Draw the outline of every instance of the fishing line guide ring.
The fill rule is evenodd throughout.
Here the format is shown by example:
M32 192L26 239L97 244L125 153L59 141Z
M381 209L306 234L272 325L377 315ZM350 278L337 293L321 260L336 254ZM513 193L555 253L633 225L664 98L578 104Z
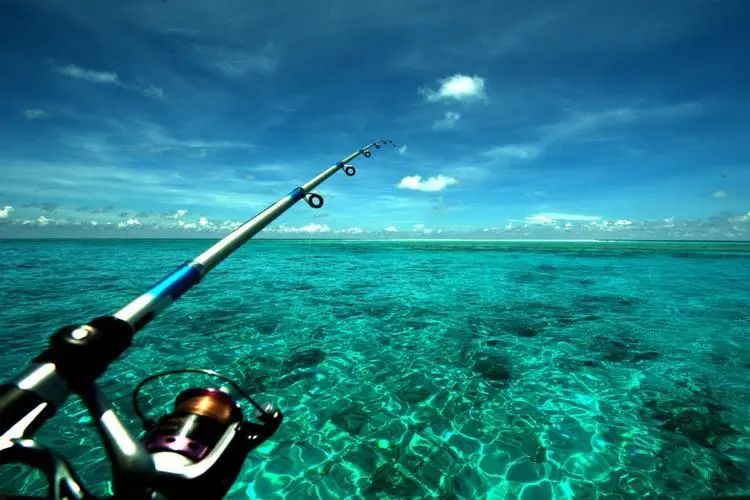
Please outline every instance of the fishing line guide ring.
M350 164L345 164L344 167L344 173L348 176L354 176L356 173L356 169L354 165Z
M372 154L369 150L360 150L361 153L367 158L371 157L371 153Z
M308 204L311 208L318 209L322 207L324 203L324 200L322 196L316 193L310 193L305 199Z

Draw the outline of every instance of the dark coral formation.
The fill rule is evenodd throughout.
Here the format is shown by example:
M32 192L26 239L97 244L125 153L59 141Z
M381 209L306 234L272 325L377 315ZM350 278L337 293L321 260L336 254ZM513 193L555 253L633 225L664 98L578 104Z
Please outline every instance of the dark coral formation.
M322 362L326 357L326 353L319 349L314 348L301 351L296 353L284 363L284 366L288 372L298 368L315 366Z

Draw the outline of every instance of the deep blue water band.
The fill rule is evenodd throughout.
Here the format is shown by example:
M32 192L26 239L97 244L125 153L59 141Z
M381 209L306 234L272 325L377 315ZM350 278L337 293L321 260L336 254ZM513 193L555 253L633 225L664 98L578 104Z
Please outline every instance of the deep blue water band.
M200 270L189 262L181 264L177 269L153 286L148 293L158 297L162 297L168 295L174 300L178 299L181 296L189 289L200 281Z

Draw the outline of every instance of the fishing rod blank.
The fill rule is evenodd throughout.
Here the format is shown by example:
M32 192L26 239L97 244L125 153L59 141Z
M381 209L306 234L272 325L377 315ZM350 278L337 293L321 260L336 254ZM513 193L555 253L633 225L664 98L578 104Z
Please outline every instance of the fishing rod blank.
M357 170L349 163L360 155L369 158L373 150L385 145L397 146L390 140L382 140L368 144L322 172L265 209L192 260L184 263L141 295L111 316L99 317L84 325L63 327L52 335L49 347L33 360L31 366L9 382L0 387L0 451L13 445L11 439L29 437L63 404L72 389L76 391L91 384L105 371L108 366L130 346L133 335L196 284L216 266L296 203L304 198L312 208L321 208L324 197L312 191L340 169L351 177Z

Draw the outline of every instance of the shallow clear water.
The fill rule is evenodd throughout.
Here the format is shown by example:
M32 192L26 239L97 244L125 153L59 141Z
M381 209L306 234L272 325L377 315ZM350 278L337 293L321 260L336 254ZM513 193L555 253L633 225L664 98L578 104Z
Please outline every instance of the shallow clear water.
M229 497L339 498L349 495L370 497L523 498L622 498L653 495L676 497L750 493L750 314L750 244L277 241L254 241L229 259L137 336L130 351L110 369L100 384L135 431L129 393L140 378L166 367L212 367L233 377L261 401L274 401L287 415L278 433L249 457ZM43 347L49 334L61 325L113 312L183 261L199 253L208 242L194 241L0 241L0 377L9 378ZM106 493L109 469L90 422L77 400L73 399L38 433L39 440L64 453L95 492ZM0 482L31 493L40 491L29 472L10 466L0 471ZM165 411L179 388L158 384L146 395L157 413Z

